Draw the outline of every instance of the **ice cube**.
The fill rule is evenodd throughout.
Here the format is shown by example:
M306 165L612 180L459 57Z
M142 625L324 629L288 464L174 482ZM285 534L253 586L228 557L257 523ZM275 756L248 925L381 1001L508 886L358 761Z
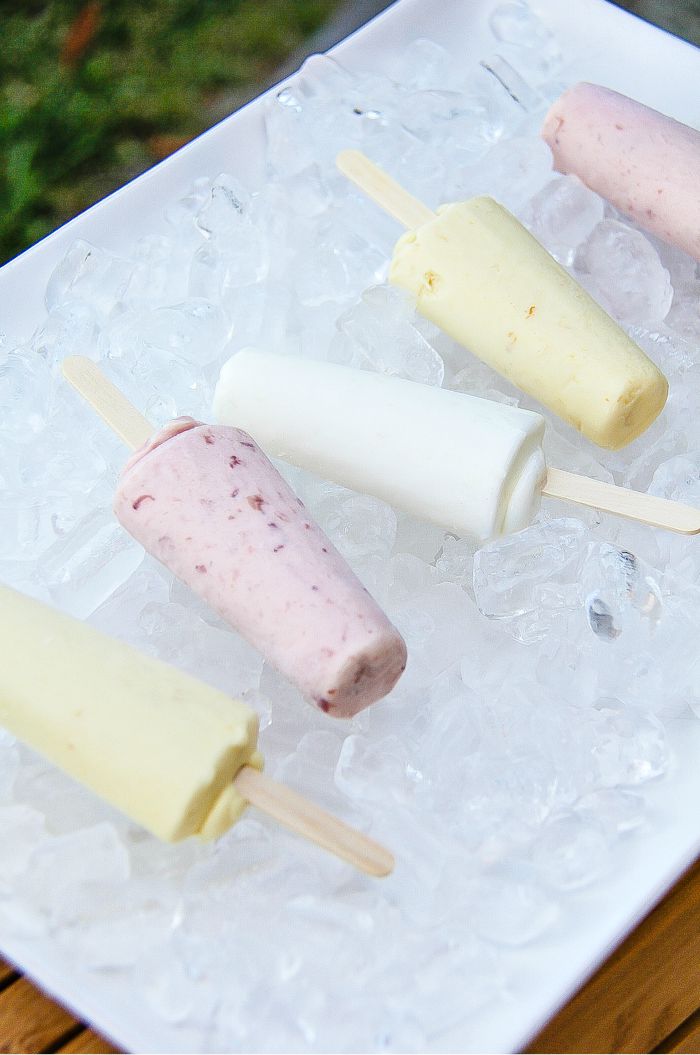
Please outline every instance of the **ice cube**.
M186 298L190 258L189 248L183 244L181 231L176 238L157 235L145 235L137 243L134 254L135 267L125 295L125 301L131 308L163 306L180 302Z
M138 335L137 339L144 346L142 354L151 355L154 348L167 352L182 362L203 366L220 357L221 349L228 336L228 324L221 308L202 298L194 297L182 303L156 309L140 315L132 322L132 332Z
M489 25L494 35L500 42L505 55L517 68L526 80L536 83L552 77L559 67L561 60L560 48L553 34L525 0L510 0L494 9L489 18Z
M102 321L91 303L80 300L67 300L58 303L32 338L32 347L35 353L45 359L48 364L55 368L67 355L80 354L99 362L108 349L102 330Z
M0 729L0 803L11 800L13 788L20 764L20 758L19 753L11 737Z
M635 707L626 706L614 699L605 699L598 702L597 707L599 717L598 726L599 742L595 749L595 754L600 770L602 782L608 787L620 785L637 785L657 778L664 773L669 763L669 753L663 724L658 718Z
M408 804L413 800L417 786L424 779L421 773L415 766L415 760L396 736L391 736L375 741L370 741L359 735L351 735L344 741L335 770L335 782L342 793L353 799L383 802L387 795L394 799Z
M447 535L444 540L440 553L436 561L435 566L441 577L452 582L456 582L465 588L471 589L473 584L473 566L475 553L479 547L476 541L464 538L457 538Z
M55 603L75 617L85 619L108 598L112 592L134 573L143 559L143 550L118 524L111 513L98 509L84 518L78 526L63 538L55 542L43 555L38 566L39 577L45 582Z
M47 286L45 298L46 307L49 312L67 300L83 300L102 315L108 316L123 299L132 276L134 266L132 262L118 257L79 238L75 241L51 275Z
M575 263L582 279L604 308L620 321L640 323L659 322L665 318L671 305L673 294L668 272L662 265L657 253L647 238L640 232L616 220L608 219L598 224L578 252Z
M531 859L542 880L550 886L558 890L568 891L587 886L605 873L608 857L608 843L601 829L574 814L566 814L550 820L531 847Z
M551 179L552 167L552 157L549 148L543 140L526 137L503 138L496 143L483 159L463 170L458 189L458 197L465 198L485 194L494 198L519 217L532 198Z
M412 302L403 292L387 286L377 286L366 290L359 302L339 319L338 327L356 346L368 365L382 372L433 385L441 386L444 376L444 364L440 356L414 324Z
M18 803L0 805L0 834L3 846L2 868L0 872L0 893L4 893L11 888L14 878L23 874L34 851L46 833L43 814L30 806Z
M572 519L564 519L534 525L514 535L493 541L474 553L473 584L477 603L481 612L489 618L501 621L508 632L522 643L531 643L546 637L562 624L568 613L578 610L582 599L579 577L587 552L589 541L584 524Z
M229 628L224 629L204 622L196 612L171 601L167 604L157 603L147 604L140 613L139 622L145 636L145 649L160 658L182 668L230 695L239 695L247 690L258 690L263 662L260 653Z
M205 236L219 239L233 237L237 228L243 223L250 208L251 195L238 179L226 173L221 173L213 182L209 196L197 214L195 223Z
M654 631L662 615L662 601L661 592L649 569L632 552L619 550L606 544L597 544L589 553L582 571L582 587L586 594L587 619L593 632L603 640L613 641L624 633L636 635L644 645Z
M396 52L389 62L388 74L406 90L443 89L449 87L458 87L463 80L463 74L451 55L445 48L430 39L419 38L412 41L405 47Z
M470 899L478 909L474 919L474 930L483 938L500 946L515 947L529 944L547 932L555 923L559 915L559 905L553 896L532 882L512 876L506 878L487 874L472 884L469 890Z
M370 496L360 495L338 486L327 484L309 505L310 512L345 558L352 564L366 557L375 556L385 559L389 557L396 535L396 514L388 504Z
M690 505L700 507L700 452L693 451L664 461L659 465L654 473L648 493L664 498Z
M537 239L563 264L568 266L573 263L577 248L590 234L593 229L604 218L604 202L599 196L585 186L576 176L566 175L554 179L533 197L524 215L525 222Z
M12 448L4 444L31 444L46 427L50 406L52 387L50 372L45 362L28 352L24 354L14 351L4 355L0 352L0 435L5 450L9 453Z
M575 811L587 821L603 828L612 842L618 835L635 831L645 823L647 810L646 803L643 797L637 793L623 789L603 788L587 793L576 802Z
M23 898L46 913L54 923L70 922L99 910L105 887L122 884L129 878L130 872L128 853L114 828L109 823L101 823L92 827L46 839L31 854L23 880Z

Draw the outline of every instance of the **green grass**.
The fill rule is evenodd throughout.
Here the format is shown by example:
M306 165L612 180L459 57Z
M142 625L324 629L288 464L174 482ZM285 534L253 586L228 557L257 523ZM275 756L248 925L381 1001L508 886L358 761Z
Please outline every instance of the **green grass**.
M13 3L1 0L2 56L0 63L0 262L7 260L128 179L148 167L171 148L197 134L213 122L212 107L217 98L228 92L252 93L272 73L277 65L323 22L338 0L104 0L103 4L65 1Z

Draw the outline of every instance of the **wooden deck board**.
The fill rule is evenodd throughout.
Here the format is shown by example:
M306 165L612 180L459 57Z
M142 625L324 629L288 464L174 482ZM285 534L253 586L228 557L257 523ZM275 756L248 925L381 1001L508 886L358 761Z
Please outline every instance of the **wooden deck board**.
M79 1023L72 1015L55 1003L25 978L19 978L0 992L0 1052L22 1055L52 1051L72 1036L79 1027Z
M700 1008L688 1019L655 1050L659 1053L689 1053L695 1055L700 1052Z
M527 1051L533 1053L564 1052L568 1053L603 1052L626 1053L653 1051L700 1008L700 865L699 861L676 885L666 898L655 908L592 978L533 1041Z
M119 1051L98 1034L89 1028L84 1028L78 1035L58 1049L61 1054L68 1053L75 1055L114 1055Z
M12 982L17 979L18 975L14 967L0 960L0 991Z

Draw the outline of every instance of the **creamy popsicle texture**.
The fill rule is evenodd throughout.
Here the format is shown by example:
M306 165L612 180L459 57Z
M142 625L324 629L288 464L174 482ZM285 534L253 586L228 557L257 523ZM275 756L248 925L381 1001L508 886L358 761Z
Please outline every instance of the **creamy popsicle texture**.
M0 665L0 725L164 841L178 841L194 834L208 840L218 836L236 821L247 804L231 782L243 766L262 767L262 757L256 749L258 723L256 714L246 705L59 612L6 587L0 585L0 638L3 643L3 659Z
M253 439L238 428L207 426L186 418L170 423L129 460L120 480L114 502L115 513L124 527L150 552L196 592L282 672L320 709L336 717L349 717L389 693L407 664L403 639Z
M543 124L542 135L551 148L556 168L563 173L572 173L645 229L700 260L700 132L623 95L602 86L584 82L571 87L552 105Z
M223 366L215 394L214 413L219 422L240 424L272 454L356 490L376 496L416 516L431 521L458 534L485 539L527 527L537 509L546 469L541 445L545 421L539 414L419 383L336 365L243 349Z
M413 293L420 312L508 379L602 447L613 449L624 447L647 429L665 405L669 385L661 372L645 354L506 209L487 196L441 207L435 217L405 234L395 246L389 280Z

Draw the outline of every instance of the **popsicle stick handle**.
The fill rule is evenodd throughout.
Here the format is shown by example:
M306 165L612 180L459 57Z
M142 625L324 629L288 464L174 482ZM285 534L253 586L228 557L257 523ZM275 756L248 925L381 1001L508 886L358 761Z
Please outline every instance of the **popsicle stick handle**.
M62 368L63 375L76 390L93 408L123 441L126 445L135 450L142 446L154 433L154 427L103 374L95 362L84 356L74 355L68 357L63 361Z
M378 167L360 151L348 148L337 155L336 162L338 169L367 195L403 225L412 230L433 219L435 215L428 207L408 192L394 179Z
M235 777L234 784L241 795L250 803L296 833L312 841L367 874L378 877L387 876L394 868L394 859L390 852L360 832L352 828L284 785L279 784L250 766L244 766Z
M688 535L700 534L700 509L575 474L555 468L549 468L542 494L608 512L653 526Z

